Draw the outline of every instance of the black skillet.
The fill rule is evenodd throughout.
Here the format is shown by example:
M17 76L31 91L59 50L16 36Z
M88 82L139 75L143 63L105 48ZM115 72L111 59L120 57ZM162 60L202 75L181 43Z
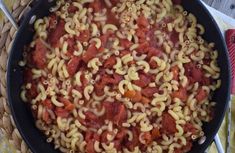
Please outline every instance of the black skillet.
M22 53L24 46L30 43L34 34L33 27L30 23L30 18L31 20L34 15L37 19L49 15L49 8L53 6L53 2L49 2L46 0L40 0L36 1L31 10L24 18L21 23L14 42L12 48L9 58L8 64L7 79L7 84L8 98L13 116L14 120L19 131L25 141L31 150L36 153L56 153L60 151L54 150L53 145L46 142L46 138L35 126L35 122L30 111L20 98L20 88L23 83L23 77L22 68L17 64L22 58ZM204 152L211 143L217 132L222 122L227 106L229 100L230 82L230 66L228 56L228 54L223 37L215 21L210 14L203 4L198 0L182 0L182 4L187 11L192 13L198 18L198 22L202 24L205 28L206 32L203 37L210 42L215 42L216 49L219 51L218 62L219 66L221 69L221 75L222 85L220 89L216 91L213 96L213 100L217 103L215 111L215 116L213 120L209 123L205 123L203 127L204 133L205 131L206 140L203 144L199 145L197 141L194 143L192 148L191 153L195 153Z

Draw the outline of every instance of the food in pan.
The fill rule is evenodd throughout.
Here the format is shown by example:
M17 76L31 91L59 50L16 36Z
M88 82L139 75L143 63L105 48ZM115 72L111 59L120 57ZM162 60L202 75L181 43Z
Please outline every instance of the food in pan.
M55 148L63 152L80 152L93 153L106 152L110 153L121 152L127 153L132 152L154 153L159 152L180 153L190 151L193 142L204 136L202 126L204 122L209 122L213 117L215 103L211 99L213 92L220 87L220 69L217 65L218 54L214 47L214 43L205 41L202 37L205 31L203 26L197 22L196 17L183 9L181 5L176 4L169 0L91 0L69 1L59 0L54 7L50 9L51 15L37 20L34 24L35 34L33 40L24 52L24 58L19 64L24 67L24 83L21 94L22 100L28 103L31 108L36 121L36 126L46 134L48 142L53 142Z

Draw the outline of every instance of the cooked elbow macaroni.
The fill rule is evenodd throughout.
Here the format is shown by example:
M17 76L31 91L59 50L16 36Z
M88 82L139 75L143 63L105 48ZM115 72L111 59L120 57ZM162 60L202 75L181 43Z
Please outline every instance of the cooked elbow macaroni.
M215 102L211 102L211 94L221 86L220 69L217 63L218 53L213 42L207 42L202 36L206 31L193 14L184 10L181 5L176 5L170 0L143 0L131 1L127 0L119 1L106 0L102 2L98 0L84 0L67 2L63 0L58 0L55 6L49 10L53 14L38 20L34 24L35 36L24 54L24 58L19 64L25 68L25 79L20 96L23 101L30 104L36 119L36 126L46 134L48 142L53 142L56 149L66 153L80 152L85 153L95 152L100 153L137 153L186 152L190 151L193 142L204 135L202 126L204 122L209 122L212 118Z

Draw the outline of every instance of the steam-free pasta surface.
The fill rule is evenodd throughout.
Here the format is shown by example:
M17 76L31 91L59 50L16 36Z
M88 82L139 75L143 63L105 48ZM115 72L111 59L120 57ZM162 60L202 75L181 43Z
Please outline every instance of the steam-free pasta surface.
M206 31L193 14L184 10L179 1L163 0L73 0L58 0L55 6L50 9L51 15L38 20L34 23L35 33L33 40L26 48L23 59L19 64L24 67L24 82L20 96L22 100L30 105L37 126L47 137L47 141L53 143L55 148L63 152L99 153L103 152L112 153L162 153L181 153L190 151L193 142L204 136L202 126L204 122L209 122L213 117L215 103L211 99L213 92L221 86L220 75L220 69L217 65L218 54L214 47L214 43L205 41L202 36Z

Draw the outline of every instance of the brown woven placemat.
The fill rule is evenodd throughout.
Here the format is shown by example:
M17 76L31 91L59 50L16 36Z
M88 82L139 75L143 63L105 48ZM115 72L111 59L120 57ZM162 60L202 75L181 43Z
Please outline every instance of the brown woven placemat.
M4 18L0 23L0 129L4 136L8 139L10 144L13 146L17 153L26 153L30 152L25 142L23 141L19 132L15 126L9 107L7 100L6 79L7 64L8 58L9 53L11 49L12 43L14 39L16 32L16 30L6 18ZM32 1L30 0L16 0L12 8L12 13L15 18L18 19L22 17L25 11L29 9L28 4Z

